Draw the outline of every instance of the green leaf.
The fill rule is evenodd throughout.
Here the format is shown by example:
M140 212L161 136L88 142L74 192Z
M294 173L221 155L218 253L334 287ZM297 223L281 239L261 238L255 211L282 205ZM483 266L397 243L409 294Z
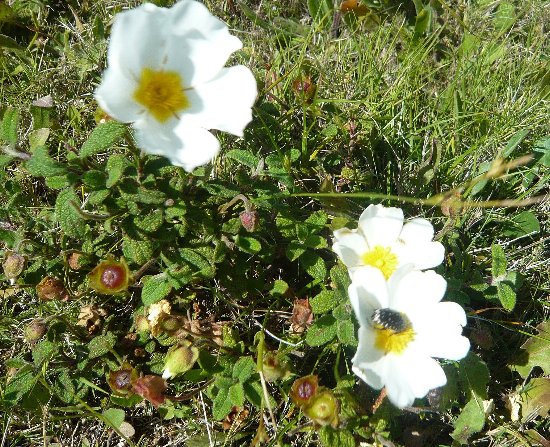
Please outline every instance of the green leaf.
M8 107L4 112L2 120L0 124L0 139L6 143L12 146L16 146L18 138L18 127L20 115L18 110Z
M6 35L2 34L0 34L0 48L4 48L9 50L20 51L24 51L27 49L26 48L20 45L12 38Z
M492 275L495 280L498 281L504 278L506 274L506 270L507 264L506 258L504 250L501 246L497 244L492 244Z
M550 352L550 319L541 323L537 327L538 335L531 336L521 347L521 352L511 365L511 368L519 373L524 379L528 376L533 368L539 366L543 371L544 375L550 375L550 355L547 354Z
M349 320L338 320L337 325L337 336L340 342L345 345L350 346L357 346L357 340L355 334L355 328L353 323Z
M56 218L59 223L61 228L64 233L71 237L78 238L83 238L86 231L86 224L83 218L79 214L75 207L80 207L80 201L75 192L71 189L66 189L59 192L55 205L55 214Z
M242 407L244 404L244 398L245 398L243 386L242 382L237 382L230 387L228 393L228 397L230 401L233 406Z
M498 6L493 21L496 29L502 32L509 30L514 24L516 20L515 8L513 4L506 1L501 1Z
M334 284L336 290L343 292L346 294L349 286L351 282L349 274L347 268L343 264L339 263L331 268L330 275L331 279Z
M323 290L318 294L314 297L309 300L312 310L314 314L320 314L325 313L333 309L338 303L335 298L333 291L327 290Z
M336 319L331 315L324 315L313 323L313 324L308 330L306 334L306 343L311 346L321 346L328 343L333 340L337 332L337 328Z
M106 354L115 346L116 341L116 337L110 332L105 335L100 335L93 338L88 344L89 355L88 355L90 359L96 358Z
M294 261L297 259L306 251L306 247L302 244L298 242L294 241L290 241L287 247L286 251L286 255L290 261Z
M116 184L122 177L126 169L131 166L131 162L124 155L120 154L112 154L109 158L107 162L106 169L108 176L106 183L107 188L110 188Z
M46 128L39 128L30 132L28 136L30 151L33 152L39 147L44 146L50 134L50 129Z
M503 231L503 235L507 237L517 238L520 237L533 234L540 232L540 224L535 214L529 211L523 211L516 215L508 222L506 222L506 225Z
M285 281L281 280L275 280L273 286L270 291L270 295L277 297L283 296L287 291L289 287L287 283Z
M309 274L314 278L322 281L325 279L327 272L325 263L323 259L313 251L306 251L300 259L308 274Z
M164 216L162 210L157 209L145 215L139 215L134 217L133 221L136 227L145 232L152 233L158 230L162 225L164 221Z
M4 390L3 397L4 402L9 406L13 406L27 393L34 387L38 378L33 369L29 364L19 369L9 380Z
M530 379L530 381L520 394L520 401L522 417L522 421L525 422L535 416L547 417L550 410L550 378L544 377Z
M459 362L459 377L464 390L469 393L470 398L475 399L488 399L487 388L489 380L489 371L487 366L477 355L470 351L466 357Z
M472 398L464 407L454 423L454 430L451 434L451 437L461 444L467 444L468 438L472 435L479 432L483 429L485 422L485 413L482 406L484 402L479 402Z
M332 20L333 8L333 2L329 0L308 0L307 2L310 15L315 21L318 24L325 26Z
M421 36L425 34L430 33L432 24L433 16L433 8L428 5L424 5L423 9L417 14L415 22L414 34L414 38L417 39Z
M262 250L262 246L259 240L250 236L246 236L238 235L235 240L235 244L243 251L247 253L253 254L257 254Z
M111 148L119 141L123 138L126 132L126 127L124 124L114 121L108 121L108 122L100 124L96 127L83 145L80 150L80 157L83 158L89 157L98 153L106 151Z
M195 273L199 273L204 276L209 277L213 277L215 273L215 270L211 262L197 249L183 248L179 250L181 257L192 269Z
M142 279L143 285L141 296L141 300L144 305L148 306L157 302L168 296L172 289L172 285L169 279L165 273L162 273L157 275L148 277Z
M232 377L238 380L242 383L246 382L256 371L256 365L254 361L251 356L245 356L247 357L242 357L237 361L233 367L232 373Z
M259 158L248 151L239 149L233 149L225 153L225 156L230 159L232 159L252 169L256 169L260 161Z
M47 362L53 358L57 354L59 347L57 343L52 342L48 340L44 340L33 347L32 351L33 361L36 367L42 366L42 364Z
M103 415L110 425L118 429L124 421L125 417L125 413L122 409L110 408L103 412Z
M213 401L212 414L215 420L222 420L230 412L232 407L232 403L228 396L229 392L228 389L219 389L219 390L216 396Z
M505 310L509 312L512 311L515 306L516 302L516 293L510 285L505 282L500 282L496 284L497 288L498 298L502 305Z
M105 189L106 177L104 171L94 170L89 170L85 172L82 177L82 180L85 185L91 189L96 190Z
M142 265L152 259L153 255L153 246L151 241L147 240L138 240L130 238L127 234L123 238L122 248L124 256L130 263L133 263L138 265Z
M30 174L36 177L48 177L64 175L67 171L65 166L52 158L48 152L48 150L44 145L36 148L30 159L26 162L25 166Z
M321 443L324 447L355 447L356 443L354 437L351 432L341 429L337 430L329 426L324 426L318 432Z
M515 133L510 139L507 143L506 147L502 150L502 156L507 158L507 157L511 156L516 147L524 140L529 133L531 129L524 129Z

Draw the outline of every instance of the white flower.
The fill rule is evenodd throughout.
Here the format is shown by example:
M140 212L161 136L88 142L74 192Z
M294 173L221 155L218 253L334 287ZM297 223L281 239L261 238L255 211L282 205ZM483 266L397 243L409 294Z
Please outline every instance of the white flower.
M415 398L422 398L432 389L446 384L445 372L433 357L458 360L466 355L470 346L469 340L461 335L462 327L466 325L466 315L461 306L453 302L440 302L446 290L446 282L443 277L432 271L415 271L410 264L401 268L387 281L378 269L366 266L355 270L348 291L350 300L360 324L358 349L352 361L354 373L373 388L380 389L385 386L388 398L395 405L400 408L412 405Z
M444 248L441 243L432 241L434 234L433 226L426 219L416 218L404 224L404 218L402 209L371 204L364 210L359 219L358 228L353 230L343 228L335 231L333 249L348 268L351 276L356 268L367 265L378 268L383 274L387 280L396 269L410 262L417 269L421 270L435 267L443 262L444 254Z
M255 77L245 66L224 67L229 55L242 47L241 41L230 34L226 25L210 14L205 5L193 0L182 0L169 9L161 8L149 3L117 15L113 24L108 52L108 67L95 94L100 106L110 115L121 122L133 123L138 146L146 152L167 157L175 165L181 166L189 171L209 161L218 153L220 145L217 139L208 129L216 129L242 136L245 127L252 119L251 111L257 92Z

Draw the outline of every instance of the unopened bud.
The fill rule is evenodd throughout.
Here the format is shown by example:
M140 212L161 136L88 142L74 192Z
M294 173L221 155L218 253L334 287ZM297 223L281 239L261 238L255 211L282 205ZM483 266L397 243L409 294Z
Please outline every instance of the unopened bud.
M145 332L150 331L150 327L148 319L143 315L138 315L135 320L135 327L137 332Z
M40 340L47 330L47 325L43 319L37 318L39 319L35 319L25 327L24 333L25 341L30 344L35 344L39 340Z
M164 371L162 377L165 379L169 379L175 376L186 372L191 369L197 360L199 355L199 352L197 348L191 345L190 341L184 341L182 345L173 347L167 352Z
M239 216L241 223L245 230L249 232L253 232L256 230L258 223L258 214L256 210L252 209L240 212Z
M313 397L303 410L305 415L317 424L323 426L330 425L335 429L339 423L339 403L331 391L327 390L319 393Z
M67 262L69 266L72 270L80 270L86 263L87 265L88 258L85 254L76 252L73 252L69 254L67 258Z
M25 266L25 258L17 253L12 252L8 252L4 260L2 265L5 276L9 280L11 284L15 284L15 279L21 274Z
M293 81L293 88L297 96L303 101L307 104L311 104L318 88L309 75L302 75Z
M288 363L285 359L280 358L277 352L273 351L268 352L264 353L263 360L262 370L264 377L267 382L274 382L278 380L288 378L291 374L290 367Z
M66 301L69 297L67 292L62 281L57 278L49 276L45 276L36 287L36 291L38 296L40 300L44 301L61 300Z

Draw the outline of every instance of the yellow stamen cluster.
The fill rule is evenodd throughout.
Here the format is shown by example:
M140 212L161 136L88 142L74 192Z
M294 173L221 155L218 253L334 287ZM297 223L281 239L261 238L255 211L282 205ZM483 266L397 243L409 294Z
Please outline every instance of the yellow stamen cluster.
M149 113L158 121L162 123L175 116L180 111L189 107L190 103L184 91L181 78L178 73L170 71L155 71L149 68L144 68L141 74L138 86L134 93L134 99L140 104L146 107Z
M398 264L398 257L393 253L389 247L378 246L363 254L361 258L363 264L377 268L381 271L386 279L390 277L396 269Z
M414 340L415 334L411 326L402 332L396 332L391 329L385 328L375 328L375 347L386 354L390 353L401 354L406 348L410 342Z

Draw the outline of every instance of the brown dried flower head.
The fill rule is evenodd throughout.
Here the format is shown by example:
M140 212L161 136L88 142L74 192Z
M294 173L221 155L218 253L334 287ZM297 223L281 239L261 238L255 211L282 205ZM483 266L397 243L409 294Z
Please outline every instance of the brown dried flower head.
M45 276L36 287L36 291L38 296L40 300L44 301L48 301L57 300L66 301L69 299L69 295L65 287L63 282L57 278L49 276Z
M164 393L167 389L166 381L162 377L155 375L146 375L136 379L131 390L150 402L156 408L165 402L166 398Z

